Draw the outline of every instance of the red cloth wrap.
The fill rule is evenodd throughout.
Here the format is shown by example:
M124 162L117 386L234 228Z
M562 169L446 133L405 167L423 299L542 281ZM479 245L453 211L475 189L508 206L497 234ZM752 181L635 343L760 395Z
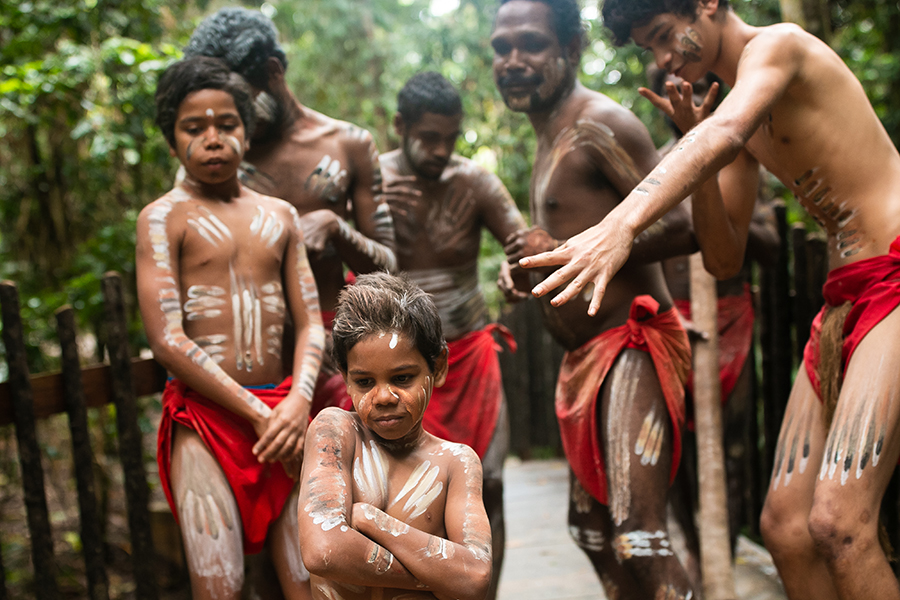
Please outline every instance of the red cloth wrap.
M491 324L483 329L471 332L459 339L449 342L448 372L445 384L433 390L432 396L423 418L423 425L425 430L442 439L470 445L482 459L487 450L496 426L501 405L502 382L497 352L503 349L494 339L492 333L496 331L500 333L508 347L515 353L516 344L510 331L502 325Z
M627 348L635 348L649 353L655 367L673 426L673 451L669 482L675 477L681 453L681 433L685 418L684 405L684 386L691 364L691 351L688 339L675 307L658 315L659 303L647 294L633 299L628 320L624 325L605 331L574 351L568 352L564 356L556 390L556 412L559 423L563 445L569 464L582 486L602 504L608 505L607 483L602 446L600 440L598 411L596 405L600 388L616 358Z
M262 550L269 527L279 516L294 484L279 462L260 464L252 453L252 447L259 439L249 422L189 388L178 379L170 379L166 385L162 399L163 406L158 438L158 461L161 484L174 516L179 519L171 488L170 475L174 424L178 423L195 431L221 466L235 498L241 515L244 554L253 554ZM274 389L248 389L267 405L274 408L290 392L291 380L290 376Z
M352 400L347 390L346 384L340 372L328 374L325 370L320 370L317 378L310 411L310 420L327 407L337 407L349 411L353 410ZM333 326L336 311L322 311L323 322L327 335L330 336Z
M819 345L822 320L826 307L835 307L849 301L852 307L843 326L842 374L846 374L846 369L856 348L867 334L900 304L900 236L892 242L888 254L859 261L831 270L823 287L823 294L826 306L815 317L804 353L804 362L809 379L817 395L821 398L818 370L819 358Z
M743 369L752 346L753 338L754 313L752 296L749 284L745 286L744 294L718 297L717 306L717 322L719 349L719 373L721 389L721 401L723 405L727 402ZM691 320L690 300L674 299L674 305L686 320ZM691 373L686 384L688 392L692 397L693 391L693 381Z

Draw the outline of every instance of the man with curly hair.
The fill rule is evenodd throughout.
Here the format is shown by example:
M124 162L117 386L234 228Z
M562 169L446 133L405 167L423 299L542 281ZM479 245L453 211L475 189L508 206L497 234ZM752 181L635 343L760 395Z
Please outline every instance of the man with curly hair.
M246 155L242 182L259 192L288 200L300 213L304 237L317 286L326 331L330 329L338 294L345 283L344 264L355 273L396 269L393 226L387 204L382 201L378 152L371 134L360 127L328 117L301 104L286 85L287 58L279 44L274 23L259 11L240 8L224 8L208 17L197 27L185 49L185 56L203 55L220 58L249 82L254 91L258 126ZM351 403L339 373L330 363L327 353L316 389L312 415L325 406L334 405L349 408Z
M684 423L684 384L690 365L690 345L666 286L659 258L692 251L695 245L685 219L659 224L638 243L640 254L612 282L600 311L588 317L584 300L558 308L542 302L545 326L566 349L556 390L556 409L565 451L573 473L570 490L569 519L571 535L591 560L610 598L690 598L693 594L690 579L671 548L666 521L667 491L679 463L681 434ZM512 260L554 248L610 213L640 179L656 165L658 155L647 130L633 114L605 95L585 88L576 79L584 41L579 8L575 0L507 0L499 7L491 40L495 81L508 108L527 115L538 137L531 184L531 216L540 229L525 230L509 239L505 249Z
M763 165L787 186L827 233L830 273L823 290L826 306L817 318L788 402L761 524L764 538L791 598L899 599L900 586L879 543L878 512L900 452L900 352L895 349L900 331L900 156L871 106L859 81L830 47L791 23L756 28L743 22L723 0L605 0L603 18L620 44L630 39L652 53L658 66L690 82L712 71L733 89L713 114L708 116L708 103L693 104L690 84L667 86L666 98L642 91L688 134L605 220L547 256L529 258L526 266L564 265L534 291L540 296L570 280L569 286L552 301L555 306L577 297L588 282L595 286L590 311L596 313L613 274L627 261L634 236L691 193L694 225L707 269L721 279L736 273L741 266L754 205L758 163Z

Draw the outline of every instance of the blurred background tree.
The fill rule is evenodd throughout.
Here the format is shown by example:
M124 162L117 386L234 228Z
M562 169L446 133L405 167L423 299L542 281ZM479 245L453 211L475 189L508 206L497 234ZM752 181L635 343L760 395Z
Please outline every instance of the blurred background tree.
M7 0L0 11L0 239L0 276L19 284L34 373L53 367L53 311L64 302L74 304L84 332L96 332L101 305L98 278L112 268L133 283L134 221L140 208L170 188L176 165L154 123L153 93L160 70L181 55L181 49L200 18L229 3L200 1L185 4L158 0ZM289 59L288 80L301 102L324 113L369 128L384 152L398 145L391 126L398 88L414 73L426 69L441 71L461 89L467 116L457 150L499 174L522 209L526 211L534 136L525 116L507 110L494 86L491 70L492 52L488 42L496 5L495 0L273 0L242 3L261 10L275 21ZM749 23L762 25L780 21L782 8L792 3L818 16L816 33L828 38L859 77L894 141L900 133L898 66L900 39L900 10L897 0L732 0L736 11ZM633 46L613 48L599 21L598 0L583 0L583 16L590 29L589 44L582 61L581 79L588 87L606 93L639 115L659 145L669 136L664 123L635 89L646 82L644 67L649 58ZM486 240L483 249L485 281L492 281L501 258L499 245ZM133 301L133 342L136 348L144 343Z

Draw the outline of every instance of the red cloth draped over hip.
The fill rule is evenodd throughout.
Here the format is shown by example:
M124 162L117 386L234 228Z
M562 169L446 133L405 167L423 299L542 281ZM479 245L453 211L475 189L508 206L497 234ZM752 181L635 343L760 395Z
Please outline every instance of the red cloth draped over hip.
M337 407L349 411L353 410L352 400L347 390L345 381L339 372L331 372L323 368L318 374L310 411L310 421L323 409L327 407ZM335 315L335 311L322 311L323 322L327 335L331 335ZM323 357L325 361L329 357Z
M719 371L722 405L726 403L743 369L752 346L753 336L754 314L752 296L749 285L745 285L744 294L718 297L717 308L717 322L719 349ZM685 319L691 320L690 300L675 299L673 304ZM690 396L693 392L693 381L691 372L686 385Z
M435 388L423 418L423 425L425 430L442 439L470 445L482 459L487 449L496 427L501 404L502 382L497 352L503 350L491 334L495 331L499 332L510 349L515 353L516 345L510 330L498 324L491 324L483 329L471 332L459 339L449 343L448 372L445 385Z
M681 431L684 424L684 386L691 364L691 351L687 336L675 308L658 314L659 303L647 294L633 299L628 320L624 325L605 331L574 351L568 352L564 356L556 390L556 412L559 423L563 445L568 461L582 486L603 505L608 505L607 480L599 431L599 416L596 405L600 388L616 358L627 348L635 348L649 353L659 379L673 427L673 449L670 480L674 478L681 455Z
M244 553L253 554L262 550L270 524L278 518L294 484L280 463L259 463L252 453L252 447L259 439L249 422L189 388L181 381L172 378L166 385L162 398L163 408L158 437L158 461L161 484L174 516L178 521L178 515L172 492L170 478L174 427L177 423L196 431L222 468L235 498L241 515ZM248 390L273 409L290 392L291 382L290 376L273 390L252 388Z
M845 374L853 353L864 337L900 304L900 236L892 242L888 254L859 261L831 270L823 287L823 294L826 306L818 313L813 322L809 339L804 350L804 362L809 379L817 395L821 398L818 370L819 360L819 345L822 321L826 308L839 306L851 301L852 307L843 325L842 374Z

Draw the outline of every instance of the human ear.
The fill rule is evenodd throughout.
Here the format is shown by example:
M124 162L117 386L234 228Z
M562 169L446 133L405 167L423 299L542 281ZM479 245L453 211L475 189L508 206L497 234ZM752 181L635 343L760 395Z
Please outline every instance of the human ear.
M401 114L399 112L394 115L393 124L395 132L401 139L405 136L405 123L403 119Z
M697 15L706 14L711 17L717 13L719 6L718 0L699 0L697 7Z
M448 349L445 347L435 361L435 365L433 373L434 381L434 387L442 387L446 381L448 370Z
M566 59L573 68L577 70L579 64L581 59L582 50L581 45L581 40L579 36L575 36L566 47Z
M275 57L270 56L266 62L266 68L268 76L268 89L271 90L284 85L284 76L285 74L284 67L280 61Z

